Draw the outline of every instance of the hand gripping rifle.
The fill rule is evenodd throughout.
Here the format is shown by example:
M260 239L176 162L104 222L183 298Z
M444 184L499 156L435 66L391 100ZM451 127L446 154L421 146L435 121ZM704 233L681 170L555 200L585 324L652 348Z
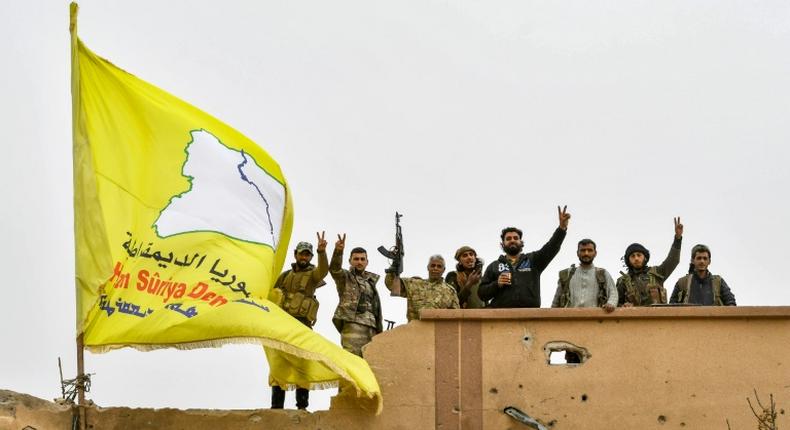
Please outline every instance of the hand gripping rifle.
M400 219L403 215L396 211L395 218L395 226L396 230L395 237L395 245L390 251L383 246L379 246L377 249L381 254L392 261L390 267L384 270L387 273L393 273L399 275L402 273L403 267L403 260L404 252L402 231L399 223Z

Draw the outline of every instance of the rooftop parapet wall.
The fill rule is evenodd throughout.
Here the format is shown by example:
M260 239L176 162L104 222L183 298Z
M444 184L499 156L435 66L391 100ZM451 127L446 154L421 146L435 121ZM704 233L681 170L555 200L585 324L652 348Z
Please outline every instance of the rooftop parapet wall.
M727 418L734 429L757 428L746 400L756 388L766 399L771 392L780 406L790 406L790 307L660 307L652 308L619 308L609 315L600 309L532 309L424 310L421 321L388 332L376 338L365 353L382 387L385 405L379 420L384 428L398 428L404 417L420 417L408 428L483 428L502 429L522 426L502 412L505 407L514 406L555 429L666 428L727 428ZM584 348L590 356L579 365L549 365L547 349L564 343Z
M552 429L641 429L660 428L727 429L727 418L733 430L758 427L746 400L757 389L764 401L772 392L779 408L790 408L790 307L740 307L736 308L666 307L658 308L619 308L609 315L598 309L430 310L422 313L422 319L375 336L364 352L383 390L384 410L378 417L363 409L346 393L333 398L331 409L314 413L262 410L243 411L161 410L117 408L90 408L87 416L93 428L188 429L326 429L508 429L528 428L502 413L506 406L515 406ZM48 423L59 422L52 407L38 409L29 400L7 408L17 415L0 416L0 429L49 428L36 425L37 410ZM583 348L584 363L576 365L550 365L547 358L549 348L568 345ZM779 414L780 429L790 420Z

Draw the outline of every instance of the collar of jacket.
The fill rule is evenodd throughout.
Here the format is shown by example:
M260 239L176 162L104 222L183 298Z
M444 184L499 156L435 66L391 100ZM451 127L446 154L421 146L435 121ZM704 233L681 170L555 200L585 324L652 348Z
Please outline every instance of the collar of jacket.
M365 270L361 274L357 273L355 269L352 266L349 270L349 271L352 275L365 279L371 279L369 278L378 279L379 277L380 276L376 274Z
M312 264L308 264L308 266L303 269L300 268L297 264L298 263L292 263L292 271L295 272L299 272L311 270L315 268L316 267Z
M693 273L693 278L699 281L699 282L703 282L711 276L711 272L708 270L707 269L704 277L699 277L699 276L695 270Z
M527 254L523 253L520 253L514 264L513 262L511 266L516 266L525 259L527 258ZM498 261L505 263L510 264L510 260L508 258L507 254L504 254L499 257Z

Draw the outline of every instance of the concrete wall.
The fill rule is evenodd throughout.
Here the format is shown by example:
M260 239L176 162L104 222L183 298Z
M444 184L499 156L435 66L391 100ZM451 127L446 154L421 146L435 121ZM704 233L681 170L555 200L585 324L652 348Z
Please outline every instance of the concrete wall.
M376 417L345 394L334 398L330 410L313 413L293 411L186 411L115 408L90 408L88 421L97 429L283 429L292 428L357 429L377 428L392 429L511 429L528 428L502 413L505 407L515 406L551 429L641 429L658 428L727 429L728 418L732 429L758 428L746 400L756 388L765 404L772 392L779 408L790 408L790 307L690 308L667 307L620 309L609 315L598 309L537 309L425 311L422 319L378 335L364 353L378 379L384 396L384 411ZM0 429L61 428L71 412L67 408L21 396L16 401L0 391ZM553 365L548 363L548 348L581 347L586 361L577 365ZM786 425L789 420L780 413L778 423Z
M665 428L727 428L726 418L734 429L757 428L746 400L756 387L765 402L772 392L780 406L790 407L790 308L667 308L620 309L609 315L598 309L545 310L459 311L454 314L430 312L426 316L435 325L437 362L449 364L437 367L435 385L443 389L437 392L435 426L443 428L517 428L502 411L506 406L514 406L554 428L573 429L615 428L630 429ZM590 357L581 365L549 365L546 348L555 342L568 342L587 349Z

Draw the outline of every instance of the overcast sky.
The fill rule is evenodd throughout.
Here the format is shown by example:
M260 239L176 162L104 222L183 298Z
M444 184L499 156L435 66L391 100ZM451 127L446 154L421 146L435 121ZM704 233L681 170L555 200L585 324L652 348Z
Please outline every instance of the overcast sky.
M315 240L315 232L348 233L347 244L369 249L370 270L382 274L387 261L373 250L379 245L392 245L394 211L402 211L406 253L405 275L425 275L428 256L439 253L451 260L456 247L471 244L488 263L499 255L499 230L509 224L523 228L526 251L542 246L557 226L556 205L566 203L573 218L563 248L542 276L542 304L549 307L556 284L556 272L576 261L575 244L585 236L598 242L597 264L617 276L626 245L638 241L649 249L656 264L665 258L672 240L674 215L686 225L681 262L666 284L669 291L686 270L691 245L702 242L712 247L712 271L725 277L740 305L789 305L790 297L784 277L790 208L787 197L790 125L790 3L783 1L426 1L84 1L80 2L80 37L92 50L122 68L213 114L260 144L279 162L293 192L295 215L291 249L299 240ZM75 375L74 275L68 1L16 1L3 3L0 115L3 134L0 265L2 270L0 387L50 399L59 395L57 356L63 357L66 377ZM256 408L269 407L266 360L260 346L248 345L191 351L86 353L86 371L95 373L90 397L101 406ZM330 279L320 292L319 333L340 343L330 320L338 299ZM405 324L405 299L390 298L381 283L385 318ZM313 395L311 409L328 408L329 391Z

